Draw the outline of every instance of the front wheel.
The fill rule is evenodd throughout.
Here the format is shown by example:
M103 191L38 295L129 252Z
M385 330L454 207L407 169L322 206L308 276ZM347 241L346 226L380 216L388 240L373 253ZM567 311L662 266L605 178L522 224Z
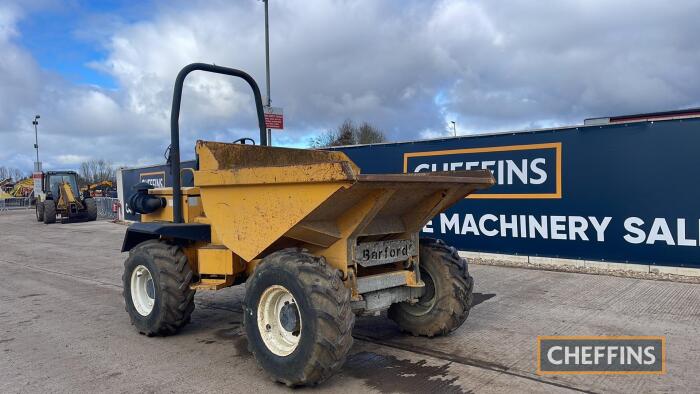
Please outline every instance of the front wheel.
M56 206L54 200L47 200L42 203L43 209L43 221L45 224L56 223Z
M323 259L296 249L286 249L269 255L263 259L247 282L244 306L244 325L250 349L261 366L276 380L290 386L315 385L327 379L342 367L352 344L352 328L354 324L354 316L350 304L350 290L344 286L338 271L328 266Z
M43 202L41 202L37 200L35 205L35 209L36 217L38 222L42 222L44 217L44 207Z
M392 305L387 315L398 324L401 329L415 335L432 337L438 335L445 335L455 330L462 325L468 316L472 301L473 279L469 274L466 260L460 257L455 249L448 246L440 240L428 239L421 239L419 262L421 278L425 284L424 294L420 297L417 303L412 304L405 302Z
M85 198L84 202L86 209L87 215L87 219L90 221L95 221L97 218L97 209L95 200L92 198Z
M130 255L124 263L123 284L123 295L128 313L132 324L143 334L150 336L160 335L164 336L174 334L187 324L194 309L194 300L195 290L190 289L193 273L188 264L187 257L179 247L160 240L150 240L140 244L130 251Z

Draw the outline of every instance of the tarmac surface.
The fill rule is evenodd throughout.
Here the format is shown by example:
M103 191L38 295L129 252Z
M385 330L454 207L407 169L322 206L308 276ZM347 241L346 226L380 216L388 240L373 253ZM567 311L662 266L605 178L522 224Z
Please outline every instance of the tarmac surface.
M404 335L384 316L358 319L354 332L355 342L343 371L318 387L301 389L305 392L449 393L544 392L694 392L700 385L700 342L696 337L700 322L700 285L695 284L480 265L473 265L469 268L476 281L475 304L466 323L452 335L430 339ZM33 211L0 212L0 267L4 284L0 288L0 393L51 392L286 392L291 390L270 380L248 351L241 325L242 286L211 292L198 292L192 322L175 337L149 338L138 334L129 322L121 293L122 263L126 256L119 251L126 226L105 221L46 225L35 220ZM576 375L540 376L535 373L537 335L665 335L667 340L667 373L663 375Z

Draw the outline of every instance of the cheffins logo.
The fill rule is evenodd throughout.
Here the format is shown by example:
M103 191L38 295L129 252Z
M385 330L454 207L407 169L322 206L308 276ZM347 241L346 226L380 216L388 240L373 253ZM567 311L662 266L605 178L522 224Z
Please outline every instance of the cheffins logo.
M426 172L472 170L477 169L489 169L496 180L496 185L482 192L475 193L466 198L489 199L560 199L562 195L562 146L560 142L551 143L492 147L471 148L424 152L414 152L404 153L404 172Z
M157 188L164 188L165 172L161 171L159 172L153 172L143 173L139 174L140 182L144 182L149 184Z
M661 336L540 336L537 340L537 373L541 375L550 374L664 374L666 370L666 356L665 337Z

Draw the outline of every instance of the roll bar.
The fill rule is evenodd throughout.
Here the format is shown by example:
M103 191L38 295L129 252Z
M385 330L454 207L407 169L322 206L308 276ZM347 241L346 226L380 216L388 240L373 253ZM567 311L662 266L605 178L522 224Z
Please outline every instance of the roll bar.
M175 82L172 105L171 116L171 138L170 153L171 177L173 181L173 223L183 223L182 206L182 195L180 177L179 121L180 110L184 80L191 71L202 71L233 76L244 79L249 84L253 91L257 113L260 135L260 145L267 146L267 140L261 94L258 86L254 79L248 74L240 70L220 66L201 63L193 63L184 67L178 74Z

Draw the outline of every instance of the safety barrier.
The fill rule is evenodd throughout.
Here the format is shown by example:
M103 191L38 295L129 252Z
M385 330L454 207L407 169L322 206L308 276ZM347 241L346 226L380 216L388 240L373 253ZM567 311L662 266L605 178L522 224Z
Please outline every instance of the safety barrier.
M11 209L29 209L32 207L31 203L31 199L28 197L12 197L8 198L0 199L0 211L7 211Z
M98 219L117 219L119 210L119 198L101 197L94 197L96 204L97 209Z

